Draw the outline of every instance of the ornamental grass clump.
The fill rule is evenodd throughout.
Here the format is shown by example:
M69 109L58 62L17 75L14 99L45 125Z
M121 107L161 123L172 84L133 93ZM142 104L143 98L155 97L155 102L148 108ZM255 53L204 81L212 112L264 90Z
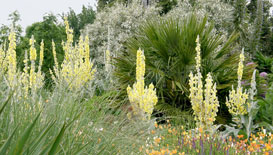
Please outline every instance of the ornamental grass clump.
M78 90L83 86L89 81L92 80L96 71L97 70L93 68L93 62L92 64L90 60L89 45L89 41L87 35L84 41L82 37L81 37L79 42L78 45L73 46L73 30L69 28L68 20L66 18L65 20L67 39L67 41L63 43L63 48L65 53L64 60L61 65L61 69L59 67L56 56L55 45L53 41L53 53L55 66L53 67L54 73L50 71L53 77L54 82L56 83L65 82L68 86L70 90Z
M144 82L145 68L145 59L144 52L140 50L137 51L136 70L136 83L133 84L133 88L132 89L129 85L127 88L128 97L132 107L134 116L137 116L144 120L147 119L149 120L153 111L154 107L158 101L158 99L156 95L156 90L154 89L154 85L151 83L148 88L144 88L145 84Z
M245 92L243 92L243 89L241 85L242 80L243 70L244 64L243 66L244 58L244 49L243 49L240 55L240 60L239 62L237 74L238 74L238 85L236 90L235 91L232 85L232 89L229 93L229 97L227 97L226 102L227 108L228 106L229 111L231 114L236 116L238 115L242 115L247 114L247 106L248 94L245 90Z
M201 58L200 54L201 48L200 50L199 35L196 40L197 45L196 49L197 55L195 59L196 59L196 68L197 74L193 75L192 71L189 76L190 77L189 81L190 89L190 95L189 95L192 106L194 113L196 123L198 128L206 129L210 129L212 126L218 111L219 103L218 99L216 95L217 92L216 87L216 83L213 83L213 81L212 77L210 73L207 74L205 88L203 91L202 75L200 70L201 64ZM205 98L202 96L205 95Z

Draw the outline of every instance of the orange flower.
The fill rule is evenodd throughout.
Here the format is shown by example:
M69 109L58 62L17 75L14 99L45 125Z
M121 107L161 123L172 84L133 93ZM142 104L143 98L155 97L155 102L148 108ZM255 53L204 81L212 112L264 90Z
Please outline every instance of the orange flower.
M202 133L203 129L202 131L202 128L199 128L199 132Z
M163 128L160 124L159 127L160 129L164 129Z
M229 137L229 141L231 142L232 141L232 137L230 135Z
M177 154L177 150L176 149L172 151L172 154Z
M238 135L237 137L240 139L244 137L244 135Z
M160 138L155 138L154 141L156 144L160 143Z
M271 150L272 149L271 145L266 143L265 146L267 151Z

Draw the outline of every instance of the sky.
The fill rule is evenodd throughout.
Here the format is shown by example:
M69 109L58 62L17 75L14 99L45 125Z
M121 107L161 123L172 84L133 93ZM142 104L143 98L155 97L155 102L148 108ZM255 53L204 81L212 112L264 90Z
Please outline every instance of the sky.
M12 24L8 20L8 15L13 12L13 11L18 10L21 16L21 20L19 23L24 29L28 26L35 22L38 22L43 20L43 16L47 13L61 14L61 13L70 11L69 10L69 8L72 8L76 13L80 13L83 5L87 6L89 4L94 7L96 3L96 0L0 0L0 26L3 24L8 25Z
M18 10L21 16L21 21L18 23L25 29L28 25L29 27L32 23L42 21L45 14L51 12L55 14L60 14L64 12L68 12L69 11L69 7L71 8L77 13L81 12L82 5L87 5L89 4L94 7L96 3L96 0L0 0L0 27L2 24L9 25L10 25L10 21L8 21L8 15L13 12L13 11ZM273 8L272 6L271 11L273 14Z

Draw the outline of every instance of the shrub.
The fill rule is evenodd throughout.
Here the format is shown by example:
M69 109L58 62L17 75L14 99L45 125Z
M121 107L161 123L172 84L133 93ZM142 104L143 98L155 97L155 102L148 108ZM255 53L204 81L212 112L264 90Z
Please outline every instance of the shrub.
M137 1L132 1L134 2L127 4L129 5L124 5L116 2L113 6L104 8L104 9L97 13L96 18L93 24L89 24L83 29L81 34L85 36L89 36L90 43L91 49L92 49L90 53L92 58L96 61L94 62L99 69L103 68L106 62L106 50L109 50L111 53L111 57L117 56L125 48L123 44L132 36L133 32L135 32L139 25L148 19L152 18L158 15L157 9L153 6L149 6L148 8L144 9L142 4ZM106 74L103 69L99 75L103 77Z

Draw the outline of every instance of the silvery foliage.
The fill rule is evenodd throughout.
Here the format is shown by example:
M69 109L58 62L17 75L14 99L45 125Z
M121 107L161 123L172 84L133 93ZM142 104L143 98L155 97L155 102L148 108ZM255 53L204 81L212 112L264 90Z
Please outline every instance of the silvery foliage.
M191 14L194 13L199 17L204 17L206 14L208 17L208 21L214 23L216 30L215 28L216 33L219 33L223 35L223 37L227 37L228 35L228 31L231 27L232 23L232 19L233 7L229 4L225 3L220 0L196 0L194 6L188 1L190 0L182 0L184 1L179 1L177 7L176 7L169 12L166 16L166 18L173 17L173 18L182 19Z
M122 4L117 3L111 7L107 7L102 11L97 13L96 18L93 24L87 25L82 31L82 36L88 35L90 40L91 50L91 55L95 57L95 64L104 64L106 59L105 56L105 51L108 49L111 53L111 57L115 57L123 48L123 43L130 37L140 24L142 24L146 20L158 16L158 9L154 5L144 8L140 1L134 1L126 6Z

